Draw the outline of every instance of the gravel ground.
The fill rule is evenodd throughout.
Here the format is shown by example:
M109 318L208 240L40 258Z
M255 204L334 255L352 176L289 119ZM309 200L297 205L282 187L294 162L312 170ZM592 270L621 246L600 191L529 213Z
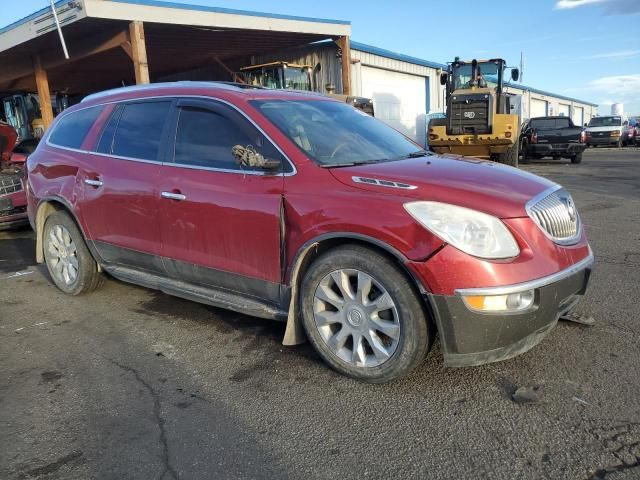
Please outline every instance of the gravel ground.
M374 386L349 380L327 369L308 345L291 348L280 345L285 326L193 303L109 279L100 291L84 297L66 297L53 286L44 268L33 261L33 234L28 230L0 233L0 479L85 479L360 478L616 479L640 478L640 330L637 298L640 284L640 149L590 149L579 166L560 162L535 163L525 168L559 182L571 189L586 226L598 261L591 287L578 311L597 319L594 328L563 322L535 349L513 360L477 368L445 369L437 343L420 368L412 376L393 384ZM520 387L534 389L538 402L517 404L511 396Z

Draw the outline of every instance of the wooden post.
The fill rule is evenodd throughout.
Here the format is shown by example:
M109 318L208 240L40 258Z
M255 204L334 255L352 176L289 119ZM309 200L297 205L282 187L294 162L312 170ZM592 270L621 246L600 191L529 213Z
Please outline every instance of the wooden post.
M129 32L136 83L137 84L146 84L150 83L145 39L143 22L139 21L132 21L129 26Z
M40 108L45 129L48 128L53 121L53 112L47 72L42 67L41 61L39 56L35 56L33 60L38 97L39 97Z
M351 95L351 63L350 40L350 36L342 36L337 39L336 42L341 51L342 82L343 95Z

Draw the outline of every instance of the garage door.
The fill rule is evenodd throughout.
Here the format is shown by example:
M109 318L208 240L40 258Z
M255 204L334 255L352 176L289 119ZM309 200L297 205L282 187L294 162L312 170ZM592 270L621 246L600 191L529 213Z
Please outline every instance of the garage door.
M584 122L584 108L582 107L574 107L573 116L572 118L573 122L576 126L582 126Z
M570 115L570 105L564 104L559 104L558 111L558 115L561 116L569 117Z
M385 70L366 66L362 66L362 96L374 99L375 117L381 120L421 144L425 145L426 128L425 124L426 108L426 82L424 77Z
M547 101L531 98L530 103L530 118L547 116L547 105L548 105Z

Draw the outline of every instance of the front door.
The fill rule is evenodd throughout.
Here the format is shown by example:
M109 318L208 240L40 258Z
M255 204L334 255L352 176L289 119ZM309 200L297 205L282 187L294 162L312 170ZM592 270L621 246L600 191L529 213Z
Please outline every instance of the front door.
M159 214L163 261L168 275L174 279L206 286L213 286L237 293L246 294L276 304L280 303L281 257L281 236L280 221L284 174L291 166L284 157L252 123L234 108L222 102L211 100L184 99L178 100L175 118L175 130L168 160L161 168L157 187L161 200ZM232 153L232 148L238 145L245 147L251 145L264 156L281 162L282 167L274 171L239 166Z
M163 267L160 255L161 251L160 234L157 212L159 203L156 188L157 176L160 172L164 141L170 122L172 100L153 100L120 104L114 110L101 135L81 184L82 192L81 214L85 220L90 238L99 254L106 263L162 273Z

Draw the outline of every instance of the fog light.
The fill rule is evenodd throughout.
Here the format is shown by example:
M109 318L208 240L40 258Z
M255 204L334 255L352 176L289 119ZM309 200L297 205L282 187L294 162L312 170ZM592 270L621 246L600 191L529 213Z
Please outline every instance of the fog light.
M481 312L515 312L528 309L533 303L535 295L533 290L504 295L482 296L462 296L465 305L471 310Z

